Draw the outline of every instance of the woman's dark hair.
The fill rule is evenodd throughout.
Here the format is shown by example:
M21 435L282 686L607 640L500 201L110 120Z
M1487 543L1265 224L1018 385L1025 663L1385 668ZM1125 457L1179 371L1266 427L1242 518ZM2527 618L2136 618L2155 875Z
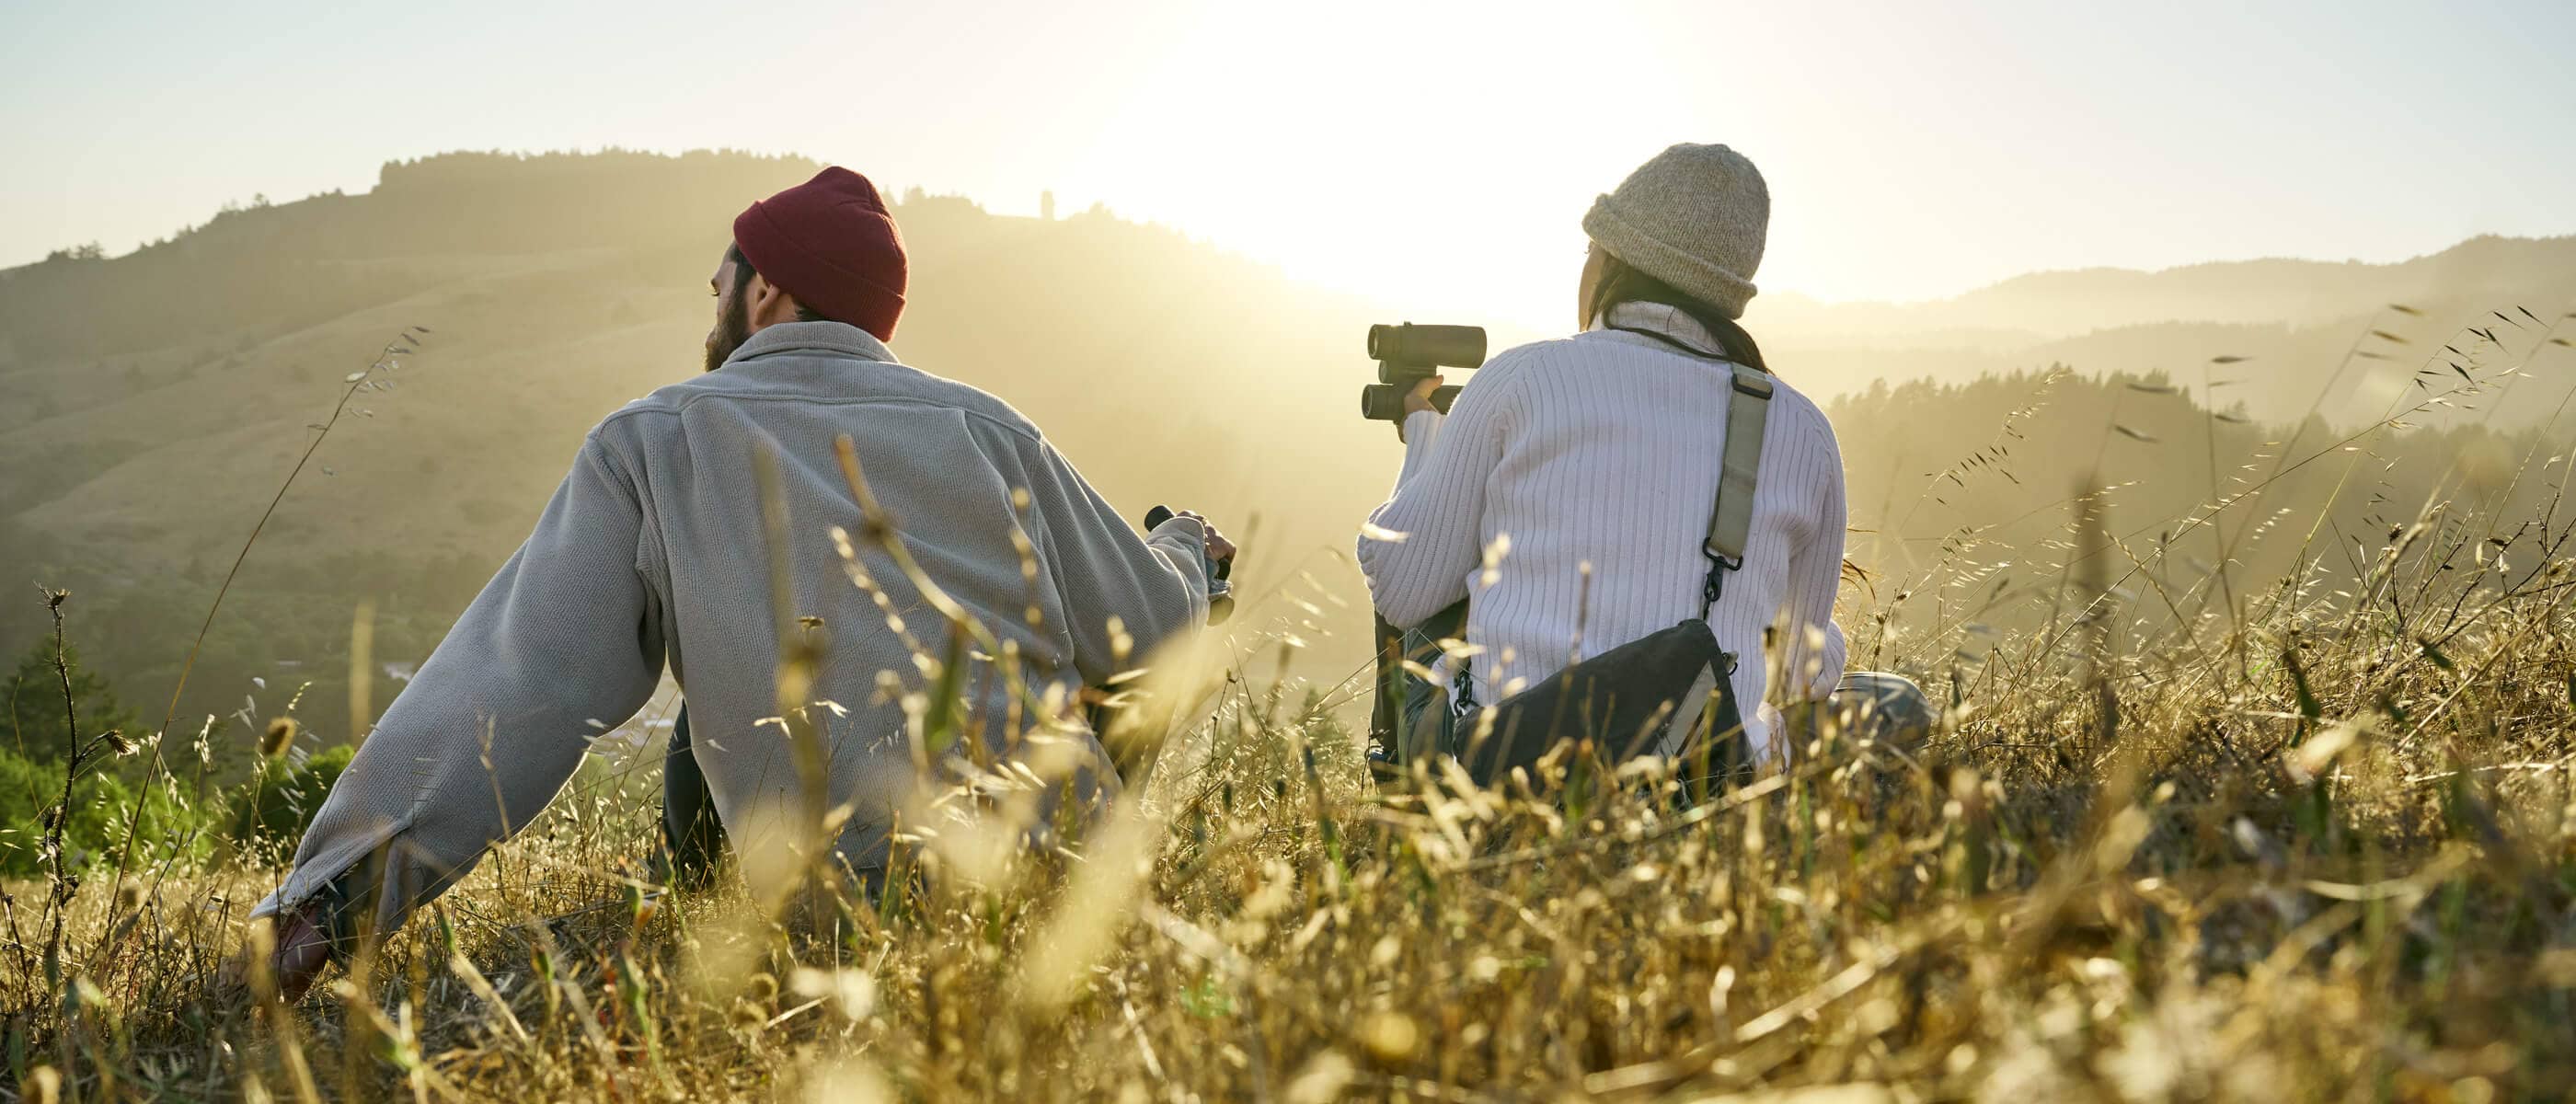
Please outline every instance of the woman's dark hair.
M1693 299L1668 284L1637 269L1604 250L1601 273L1586 314L1600 319L1612 306L1625 302L1647 302L1672 306L1692 318L1717 339L1727 359L1769 373L1756 342L1742 326L1709 304Z
M736 244L728 247L726 257L736 265L733 291L738 301L757 272L753 265ZM797 321L837 321L818 312L800 300L795 317Z

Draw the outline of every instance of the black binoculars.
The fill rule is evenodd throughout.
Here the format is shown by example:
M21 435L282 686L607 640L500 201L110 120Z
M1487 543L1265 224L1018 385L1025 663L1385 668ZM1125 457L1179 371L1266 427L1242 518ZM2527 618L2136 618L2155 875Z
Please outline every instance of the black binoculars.
M1367 337L1367 355L1379 362L1378 383L1362 387L1361 406L1364 418L1402 424L1405 398L1423 379L1436 374L1441 367L1476 368L1484 362L1487 340L1482 327L1451 325L1416 325L1408 322L1397 325L1371 325ZM1451 385L1435 389L1430 398L1434 408L1445 414L1461 388Z
M1231 559L1220 561L1208 559L1203 554L1201 567L1208 584L1209 625L1221 624L1230 618L1234 604L1230 582ZM1149 510L1144 519L1144 529L1149 533L1173 517L1175 513L1166 506L1158 504Z

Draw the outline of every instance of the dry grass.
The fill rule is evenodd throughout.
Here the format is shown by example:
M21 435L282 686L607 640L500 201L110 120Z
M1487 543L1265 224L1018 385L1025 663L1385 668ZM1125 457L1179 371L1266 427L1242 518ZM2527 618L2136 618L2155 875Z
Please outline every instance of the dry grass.
M1859 1085L1848 1098L2490 1098L2571 1090L2571 838L2568 562L2442 572L2439 527L2402 539L2357 605L2276 596L2223 646L2137 651L2105 670L2118 716L2105 724L2081 668L2038 640L2000 646L1933 741L1909 750L1827 738L1762 786L1690 813L1633 789L1560 805L1427 781L1414 795L1371 790L1345 732L1266 693L1233 692L1201 730L1206 756L1128 800L1068 856L1022 854L979 865L926 846L923 887L847 913L822 940L762 916L738 892L674 896L648 908L627 870L649 834L631 786L572 801L385 946L366 976L270 1014L214 978L269 870L177 873L116 918L117 894L83 893L73 914L74 947L100 949L62 993L12 959L8 1062L84 1099L264 1096L676 1099L791 1096L1042 1099L1677 1098L1769 1087Z
M1958 625L1905 637L1900 618L1862 616L1854 651L1926 675L1948 713L1928 742L1900 748L1830 731L1753 787L1692 808L1649 770L1614 788L1550 777L1490 792L1438 775L1376 788L1324 692L1268 677L1269 650L1220 672L1215 715L1173 727L1163 768L1059 847L1017 848L1016 801L949 799L914 812L911 877L884 897L764 909L738 888L666 895L632 875L651 838L651 773L598 762L547 817L357 966L291 1008L220 977L271 868L141 869L130 887L72 894L62 984L49 984L16 902L0 967L7 1067L17 1099L1431 1099L2097 1099L2512 1099L2576 1093L2576 792L2567 781L2576 702L2568 522L2459 516L2431 507L2329 590L2312 577L2175 593L2107 537L2087 504L2055 592L2031 594L2035 628L1966 657ZM1958 567L1888 598L1983 577Z

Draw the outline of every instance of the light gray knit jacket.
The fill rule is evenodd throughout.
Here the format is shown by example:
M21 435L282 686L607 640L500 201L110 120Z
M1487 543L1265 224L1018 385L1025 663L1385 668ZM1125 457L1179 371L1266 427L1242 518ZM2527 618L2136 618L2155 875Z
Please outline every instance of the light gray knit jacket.
M881 866L890 816L917 780L900 708L879 698L881 671L918 690L923 679L909 650L847 573L828 529L862 529L832 443L850 434L872 491L931 580L1004 641L1018 641L1031 683L1074 689L1117 674L1111 620L1121 622L1137 657L1205 619L1201 525L1178 518L1141 538L1024 417L991 394L902 365L870 334L835 322L799 322L761 329L722 367L629 404L594 428L526 544L504 565L385 714L319 810L283 886L258 905L256 916L303 903L382 844L390 844L379 922L388 925L468 871L491 845L526 825L565 786L595 735L633 715L654 691L666 660L690 703L694 750L737 850L771 846L760 829L797 805L801 791L778 715L777 645L754 453L775 453L790 521L787 576L796 613L821 618L830 643L814 697L840 704L846 716L817 712L830 746L830 799L855 808L839 852L857 870ZM947 628L888 556L861 544L860 558L918 640L944 655ZM1039 567L1025 579L1012 531L1024 531ZM986 713L1004 717L1000 680L987 680ZM1085 735L1074 750L1096 764L1099 747ZM998 750L1005 740L998 719L986 735Z

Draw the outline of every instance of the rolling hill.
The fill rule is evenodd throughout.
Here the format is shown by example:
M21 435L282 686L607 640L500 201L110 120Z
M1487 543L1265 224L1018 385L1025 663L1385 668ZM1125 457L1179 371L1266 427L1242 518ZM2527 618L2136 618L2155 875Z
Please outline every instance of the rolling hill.
M234 552L352 373L407 325L434 331L388 392L362 394L268 527L219 619L181 715L229 714L253 693L267 712L307 679L323 704L343 693L353 608L373 603L377 657L396 668L419 659L531 524L589 426L627 400L695 370L712 308L704 286L739 206L815 171L800 158L615 152L589 155L452 154L386 165L373 191L234 210L130 256L57 259L0 275L0 575L73 588L74 633L133 699L158 705ZM2461 343L2481 378L2515 364L2576 293L2576 239L2481 239L2400 266L2257 261L2144 272L2038 273L1934 304L1826 305L1767 295L1747 318L1787 377L1837 403L1863 555L1908 570L1986 511L2047 512L2068 493L2059 474L2105 464L2115 482L2187 466L2194 479L2138 501L2139 520L2186 508L2278 433L2209 417L2213 406L2283 423L2304 416L2331 379L2327 423L2376 419L2430 350ZM1361 590L1342 557L1357 521L1383 494L1400 454L1390 432L1353 416L1364 326L1404 312L1315 289L1166 229L1095 211L1057 221L994 216L963 199L907 194L895 209L913 252L913 294L895 348L908 362L991 389L1029 413L1125 513L1161 502L1203 508L1248 538L1246 623L1287 627L1309 643L1301 669L1333 678L1365 661ZM1936 476L1986 447L2039 386L2031 370L2068 363L2090 382L2059 381L2024 461L2045 486L1992 483L1991 495L1918 506ZM2427 420L2523 426L2554 410L2576 368L2536 361L2501 419L2472 394ZM0 655L26 648L44 628L34 599L0 607ZM2454 328L2487 310L2522 307L2489 343L2464 342ZM2354 370L2335 370L2370 327L2394 334ZM380 707L399 686L379 674L370 699ZM2251 358L2203 379L2220 354ZM2144 439L2106 445L2124 420ZM2438 465L2396 481L2435 486Z
M450 156L386 166L377 190L232 212L169 243L117 259L54 262L1 273L0 573L74 588L76 633L123 684L165 689L234 551L352 372L403 326L433 330L388 393L362 395L263 535L218 625L183 714L236 709L251 676L316 679L334 697L356 601L376 601L379 656L417 660L533 521L589 426L627 400L696 370L712 307L705 285L741 204L812 174L813 163L738 155ZM1311 569L1331 574L1357 515L1382 494L1398 452L1391 434L1353 418L1351 391L1368 376L1360 339L1372 312L1176 234L1095 211L1058 221L991 216L963 199L913 195L896 205L914 257L911 305L894 345L906 361L986 387L1027 410L1122 510L1138 516L1157 501L1200 507L1249 534L1266 555L1245 565L1253 586ZM39 633L40 608L0 612L0 648L22 649Z

